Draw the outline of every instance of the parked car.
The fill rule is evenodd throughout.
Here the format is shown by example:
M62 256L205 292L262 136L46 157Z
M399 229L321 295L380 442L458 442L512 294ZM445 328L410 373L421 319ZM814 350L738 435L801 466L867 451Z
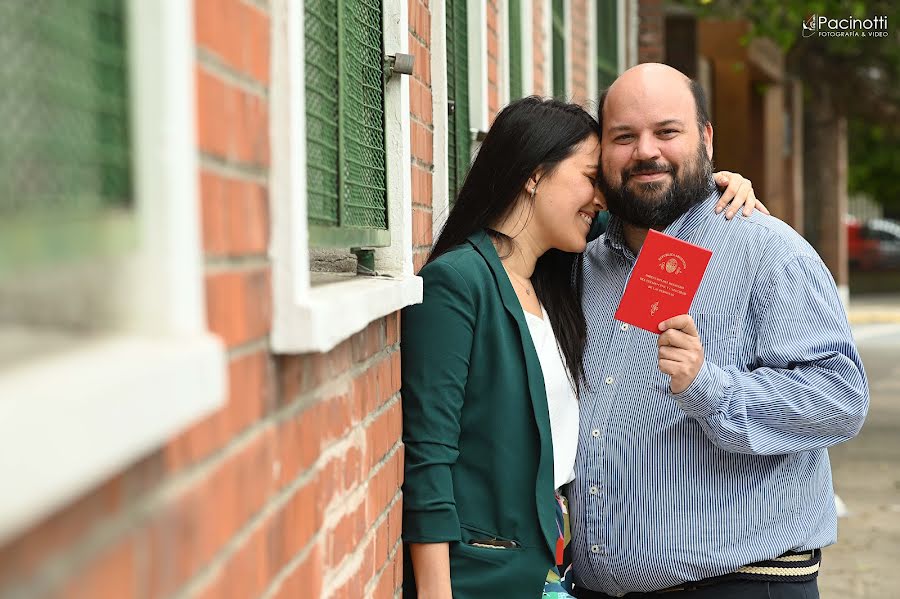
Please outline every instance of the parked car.
M865 224L856 218L850 217L847 220L848 258L850 270L874 270L878 269L879 255L878 240L870 238Z
M866 238L877 241L878 266L879 270L900 269L900 223L887 219L871 219L866 224Z
M900 269L900 223L887 219L872 219L862 223L857 219L849 218L847 222L848 244L848 258L850 268L854 270L883 270Z

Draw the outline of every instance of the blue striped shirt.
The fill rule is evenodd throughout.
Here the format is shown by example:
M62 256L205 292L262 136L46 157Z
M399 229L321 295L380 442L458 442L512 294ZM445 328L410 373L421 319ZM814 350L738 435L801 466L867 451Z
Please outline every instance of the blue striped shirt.
M800 551L826 546L836 541L836 518L827 448L856 436L868 410L868 384L833 278L813 248L787 224L759 212L729 221L713 212L717 192L666 228L666 233L713 250L713 257L690 311L698 328L707 360L694 381L681 395L669 393L669 377L658 371L657 336L615 320L614 313L636 258L624 241L621 221L612 217L607 233L589 245L585 255L582 305L589 325L584 362L587 380L581 393L579 445L575 479L569 491L573 526L573 552L576 585L613 595L654 590L733 572L744 565L776 557L789 550Z

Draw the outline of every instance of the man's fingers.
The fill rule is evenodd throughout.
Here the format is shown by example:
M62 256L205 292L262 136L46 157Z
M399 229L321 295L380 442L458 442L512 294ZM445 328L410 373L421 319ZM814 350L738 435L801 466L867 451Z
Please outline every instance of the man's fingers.
M679 330L691 336L698 336L698 332L692 317L687 314L673 317L659 324L660 331L666 332L670 330Z

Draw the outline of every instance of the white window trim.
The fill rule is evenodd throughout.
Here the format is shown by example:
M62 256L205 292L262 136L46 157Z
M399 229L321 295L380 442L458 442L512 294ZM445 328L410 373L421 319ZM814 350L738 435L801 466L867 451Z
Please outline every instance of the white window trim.
M392 245L375 251L377 277L356 276L321 285L312 285L310 280L306 196L306 171L303 0L274 0L272 4L272 66L270 135L272 150L270 189L272 234L270 249L273 271L273 321L271 344L273 351L281 353L325 352L374 321L422 299L422 280L413 273L411 187L411 154L409 104L409 81L401 76L393 76L385 87L385 114L388 217ZM406 2L385 2L383 15L384 46L387 54L408 53L408 10Z
M622 74L628 67L627 52L627 38L637 36L631 36L627 35L628 28L626 0L617 0L617 29L618 33L617 38L617 59L618 74Z
M622 17L622 30L625 34L623 38L622 66L621 71L622 72L638 64L639 17L638 0L620 0L620 4Z
M486 0L467 0L468 67L469 79L468 84L469 88L470 128L474 141L479 133L487 132L489 126L487 53L487 27ZM477 144L472 143L472 148L474 153Z
M129 264L122 289L123 333L81 345L77 349L37 360L0 377L0 476L11 492L0 493L0 545L157 448L183 428L222 405L226 396L226 359L220 341L206 331L202 253L200 239L195 104L195 54L191 3L130 1L126 10L132 116L135 211L140 233L136 255Z
M432 108L434 132L432 191L432 220L434 237L436 240L445 223L450 212L448 134L449 125L448 106L448 77L447 68L446 7L444 2L431 3L431 51L430 62L432 78Z
M521 39L522 47L522 68L523 94L526 96L535 94L536 91L534 69L534 39L533 16L533 0L522 0L521 5L522 31Z
M588 54L586 63L588 72L587 79L587 100L590 107L592 107L591 111L596 117L596 109L599 91L599 85L597 69L597 52L598 48L597 27L597 4L592 2L587 4L588 8L587 26L588 28Z
M573 98L573 81L574 77L573 60L573 45L574 39L572 33L573 29L571 19L571 0L564 0L563 4L564 18L564 37L563 41L564 53L564 63L566 67L566 74L564 88L565 96L565 100L570 102Z
M509 104L511 96L510 87L510 59L509 36L509 0L499 0L497 22L498 20L497 36L499 56L498 57L499 64L498 69L498 100L500 109Z
M552 39L553 31L552 0L543 0L543 42L544 68L545 77L544 86L544 95L548 97L553 97L553 37Z

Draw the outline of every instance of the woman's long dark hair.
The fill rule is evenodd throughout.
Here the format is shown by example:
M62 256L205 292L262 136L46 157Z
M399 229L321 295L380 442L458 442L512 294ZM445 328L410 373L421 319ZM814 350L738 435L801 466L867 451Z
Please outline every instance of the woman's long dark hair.
M529 178L540 169L542 177L551 174L560 163L571 155L578 145L593 135L600 139L601 131L597 122L580 106L559 101L532 96L515 101L501 111L484 139L451 211L429 257L430 262L454 247L463 243L472 233L484 229L496 239L511 245L515 241L492 229L512 212ZM580 254L551 249L538 259L532 279L536 294L546 310L573 382L583 381L583 357L586 335L586 324L580 304L581 281Z

